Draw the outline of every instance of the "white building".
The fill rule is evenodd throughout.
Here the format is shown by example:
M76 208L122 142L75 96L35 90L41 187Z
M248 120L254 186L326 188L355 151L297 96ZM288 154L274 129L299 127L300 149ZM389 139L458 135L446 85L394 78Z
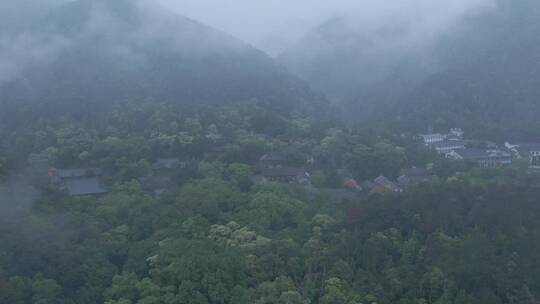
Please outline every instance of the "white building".
M511 144L506 141L505 147L514 154L515 158L524 160L529 162L529 167L538 167L540 170L540 143L527 143Z
M451 129L450 129L448 134L433 133L429 134L425 134L419 135L423 140L424 144L428 145L432 145L432 144L450 140L462 140L464 136L464 131L460 128L453 128Z
M530 160L529 164L530 168L539 169L540 169L540 151L535 151L531 152Z
M467 161L476 162L479 166L484 168L497 167L508 165L512 163L513 157L511 153L505 151L499 150L489 150L483 149L472 148L468 149L454 150L446 154L446 157L450 159Z
M437 133L433 134L428 134L420 135L424 142L424 144L429 145L435 143L444 141L446 139L446 135L445 135Z
M450 129L450 134L457 138L462 139L463 139L464 135L464 133L462 129L460 128L454 128Z
M445 140L445 141L433 143L433 144L429 145L434 149L440 154L445 154L456 150L465 149L465 142L460 140Z

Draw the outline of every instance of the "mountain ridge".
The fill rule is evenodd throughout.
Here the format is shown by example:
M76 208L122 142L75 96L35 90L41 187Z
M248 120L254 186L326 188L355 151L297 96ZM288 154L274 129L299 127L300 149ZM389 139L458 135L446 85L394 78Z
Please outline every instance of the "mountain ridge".
M1 112L10 113L25 107L41 114L75 113L101 109L106 110L109 104L128 99L151 99L175 103L224 103L256 99L270 108L281 111L304 111L312 104L325 104L324 97L313 92L306 83L289 73L264 53L220 31L211 28L191 19L159 9L148 9L144 2L88 0L78 0L61 6L50 13L34 28L16 36L11 45L2 45L9 52L19 51L20 62L11 76L0 77L0 96L3 106L8 109Z
M420 132L424 132L429 128L446 131L449 127L461 126L476 135L499 140L510 137L528 140L540 137L540 126L536 118L540 111L540 78L537 70L540 41L537 34L540 29L540 2L527 0L523 1L496 0L495 7L463 16L458 22L427 45L420 47L413 43L400 47L399 41L406 38L406 31L395 31L395 36L385 36L378 32L361 28L350 31L347 27L338 23L328 23L307 36L307 41L283 54L280 61L298 75L339 102L350 120L383 127ZM366 35L372 39L358 40ZM322 42L322 47L311 47Z

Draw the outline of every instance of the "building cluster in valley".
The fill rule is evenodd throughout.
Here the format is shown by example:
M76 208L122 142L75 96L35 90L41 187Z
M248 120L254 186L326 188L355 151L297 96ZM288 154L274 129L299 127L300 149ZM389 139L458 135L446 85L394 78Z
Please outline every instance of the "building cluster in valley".
M371 194L380 194L401 193L411 187L424 183L432 181L436 178L429 169L413 167L401 170L399 177L394 181L384 176L380 176L372 181L364 181L361 185L364 192Z
M333 188L318 188L312 185L312 173L317 171L317 167L314 161L307 161L305 165L292 164L285 153L277 152L270 152L261 156L256 163L251 164L253 173L251 180L255 182L276 182L303 187L313 192L326 194L339 200L352 199L362 195L377 194L399 194L411 187L435 180L436 176L428 169L414 167L403 169L397 177L380 176L372 180L358 181L345 168L337 171L340 186ZM452 160L472 162L483 168L500 167L520 162L532 173L540 174L540 143L526 143L512 144L508 142L501 146L494 143L465 139L464 132L458 128L450 130L447 134L435 133L419 135L423 144L437 152L441 157ZM48 173L50 183L57 189L71 196L101 196L110 192L111 177L101 169L89 166L80 168L50 169ZM185 168L187 164L178 158L162 158L156 160L152 163L150 173L139 179L145 191L158 195L176 187L175 176ZM216 149L215 153L220 154Z
M311 177L306 168L297 166L290 165L285 154L273 152L274 153L268 153L261 156L255 168L255 174L253 177L253 181L257 182L264 181L268 181L288 183L306 184L310 183L310 179Z
M108 181L111 177L102 169L95 167L82 167L80 168L66 168L62 169L50 168L48 172L49 181L52 186L58 190L70 196L101 196L105 195L111 191L110 183ZM146 176L138 178L146 191L156 194L160 194L174 187L173 172L185 164L177 158L162 158L155 161L151 166L151 172Z
M71 168L59 169L53 168L49 169L49 181L53 187L70 196L101 196L110 192L110 187L106 181L111 179L102 169L93 167L85 167L83 168ZM291 166L287 160L286 156L281 153L267 153L260 157L259 161L253 165L254 174L252 178L253 182L261 182L268 181L307 186L311 184L311 177L306 168L299 166ZM151 166L151 170L149 174L139 179L145 190L158 195L166 191L174 188L175 184L174 174L185 167L187 163L178 158L162 158L154 161Z
M401 171L399 176L395 182L385 176L380 176L372 180L367 180L359 183L346 168L338 170L338 177L341 187L336 189L316 189L315 191L329 194L330 196L345 199L352 199L358 195L373 194L393 194L401 193L408 188L434 179L434 175L428 169L412 167ZM279 153L267 153L260 158L258 164L255 168L254 182L269 181L300 185L314 188L311 182L311 175L306 167L291 166L287 159L286 155Z
M379 194L400 193L409 187L433 179L429 171L421 168L413 168L402 170L401 174L395 182L384 176L380 176L371 181L358 182L346 169L338 170L339 187L333 188L317 188L313 186L311 172L316 171L312 164L300 165L291 163L283 152L270 152L261 156L256 163L252 164L253 174L251 180L255 182L276 182L297 187L302 187L316 193L325 194L339 201L346 200L352 200L361 195L372 194ZM111 188L110 184L111 176L102 169L94 167L79 168L49 169L49 181L54 188L70 196L103 196L110 192ZM175 174L185 167L186 163L177 158L162 158L154 161L151 166L151 170L149 174L139 179L145 191L158 195L175 188Z
M500 146L492 142L482 142L475 140L468 140L464 138L464 132L459 128L453 128L446 134L436 133L419 135L425 145L431 148L440 155L448 159L459 161L464 161L473 162L483 168L489 168L506 166L518 162L525 164L531 173L540 172L540 143L520 143L514 144L507 142L504 145Z

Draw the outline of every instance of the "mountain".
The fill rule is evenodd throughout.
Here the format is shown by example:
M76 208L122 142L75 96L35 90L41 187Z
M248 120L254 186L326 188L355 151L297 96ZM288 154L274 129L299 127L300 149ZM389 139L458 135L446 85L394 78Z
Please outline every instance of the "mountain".
M0 119L14 118L13 113L23 111L43 114L58 115L66 113L79 114L97 113L101 110L107 110L111 104L126 100L141 99L185 104L194 103L220 104L255 99L273 109L281 111L308 111L310 107L325 103L324 98L310 90L304 82L293 76L262 52L224 33L187 18L169 12L143 1L115 0L79 0L60 5L38 21L29 23L27 28L1 32L0 39Z
M410 85L418 83L425 75L430 73L434 65L416 45L417 41L410 38L411 34L408 30L409 21L404 20L390 24L374 25L365 24L354 20L350 17L341 16L332 18L311 31L295 45L279 56L278 60L293 72L310 82L313 86L327 93L329 97L335 101L340 102L363 95L367 97L376 93L392 93L398 95L403 94ZM382 88L390 84L395 89L391 92Z
M464 20L460 26L441 40L434 51L443 69L432 75L401 101L398 109L406 120L419 122L424 124L429 123L436 127L445 128L452 125L460 125L480 135L484 134L494 139L505 140L516 138L527 140L537 140L540 136L540 67L540 38L538 34L540 30L540 2L532 0L516 1L500 0L496 8L476 17ZM414 101L411 106L406 105L406 100Z
M513 138L532 139L540 136L540 123L537 118L540 113L540 80L539 67L540 39L538 35L540 28L540 2L532 0L518 1L498 0L493 8L464 16L457 24L427 43L408 38L415 36L407 32L407 25L380 27L375 30L351 26L347 19L335 19L324 24L308 35L296 46L282 55L280 60L293 71L340 102L347 109L346 113L355 119L361 118L374 123L383 122L401 129L424 131L429 127L444 129L453 126L462 126L470 133L495 139Z

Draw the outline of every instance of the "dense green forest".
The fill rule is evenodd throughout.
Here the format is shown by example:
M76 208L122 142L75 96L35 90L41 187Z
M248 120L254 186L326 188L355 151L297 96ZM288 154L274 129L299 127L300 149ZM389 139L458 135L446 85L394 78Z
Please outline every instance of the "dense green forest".
M22 207L1 218L0 292L2 303L467 303L537 303L534 296L539 292L538 261L538 200L540 188L518 172L473 170L467 174L419 186L401 195L373 196L337 202L323 194L313 194L287 184L253 183L250 179L252 164L264 151L284 151L299 164L313 156L325 171L327 181L335 177L332 168L349 167L357 178L372 178L383 172L391 177L412 158L410 150L384 140L373 132L345 128L322 120L278 114L249 103L220 107L191 107L184 109L153 103L135 103L94 121L78 121L63 117L47 119L14 138L13 154L3 156L15 160L27 146L30 160L46 158L52 165L65 166L87 163L98 164L112 173L113 192L103 198L69 197L35 179L41 193L32 195L24 178L11 181L11 197L3 199L2 210L15 201ZM174 188L157 196L145 190L140 177L146 175L152 158L179 155L187 164L174 170ZM225 138L217 156L202 156L216 146L215 138ZM433 159L427 152L416 164L420 165Z
M537 177L528 175L518 166L484 169L470 163L441 159L414 136L415 124L425 122L412 113L406 128L392 119L349 124L327 100L260 51L189 19L160 11L149 12L129 1L81 0L60 7L24 28L22 38L9 50L25 57L24 49L47 50L54 59L23 66L7 79L0 79L0 303L17 304L498 304L539 304L540 289L540 184ZM428 168L433 178L400 192L376 194L347 188L343 180L368 181L383 175L395 181L403 168ZM56 168L99 168L108 193L84 196L69 195L54 182ZM261 156L279 152L290 165L310 173L309 185L255 179ZM155 164L164 159L177 160L172 167L156 169ZM468 112L464 117L477 124L487 123ZM0 32L0 37L21 37L16 32ZM95 16L107 17L99 22L108 26L96 27ZM169 29L156 36L155 27ZM442 118L440 128L450 123Z

